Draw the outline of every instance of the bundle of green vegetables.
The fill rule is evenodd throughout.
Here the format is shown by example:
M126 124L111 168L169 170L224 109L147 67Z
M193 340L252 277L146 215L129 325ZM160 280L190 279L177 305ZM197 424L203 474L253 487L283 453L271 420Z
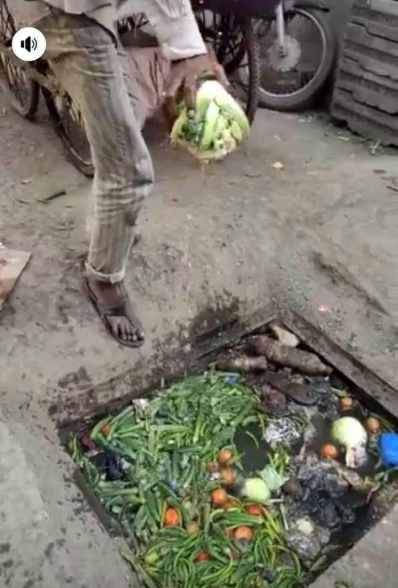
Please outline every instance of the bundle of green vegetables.
M248 135L250 127L249 122L242 109L232 96L224 89L220 83L214 80L208 80L203 82L197 93L196 104L196 110L191 112L184 108L175 122L170 136L172 143L182 145L199 160L219 160L224 158L238 147Z
M132 553L124 555L136 570L145 588L214 588L225 586L236 588L268 587L273 588L293 588L302 581L303 573L298 557L286 546L284 517L281 503L270 501L272 489L279 487L289 460L287 454L273 455L267 468L253 477L246 477L234 439L238 429L244 430L251 423L264 432L269 420L259 409L259 399L251 389L239 383L236 375L211 372L191 377L161 392L154 398L128 407L119 414L105 417L83 434L72 439L72 454L105 509L118 521L132 549ZM285 565L286 551L290 554L292 565Z

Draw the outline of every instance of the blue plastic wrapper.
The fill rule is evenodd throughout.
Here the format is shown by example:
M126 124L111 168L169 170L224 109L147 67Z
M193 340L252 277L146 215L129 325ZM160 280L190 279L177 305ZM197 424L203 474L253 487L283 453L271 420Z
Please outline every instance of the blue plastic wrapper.
M379 437L379 445L381 458L384 463L389 466L398 466L398 434L394 433L382 433Z

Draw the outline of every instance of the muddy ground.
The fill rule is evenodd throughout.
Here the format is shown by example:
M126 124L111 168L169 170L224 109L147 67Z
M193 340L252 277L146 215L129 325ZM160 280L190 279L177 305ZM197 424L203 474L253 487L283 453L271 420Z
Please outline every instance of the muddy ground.
M62 148L42 111L35 124L21 120L11 110L4 91L0 91L0 241L13 248L32 251L32 259L0 317L0 413L0 583L16 588L128 586L128 575L113 544L84 503L70 478L69 462L59 445L56 424L88 414L100 403L146 385L178 370L194 349L207 350L209 332L224 322L234 326L260 323L278 311L298 313L376 374L374 382L385 391L385 404L398 415L398 399L393 390L398 388L398 261L396 244L398 224L398 171L396 152L384 152L344 131L333 128L323 117L259 112L248 147L221 164L202 169L187 156L172 151L156 125L146 130L156 166L157 185L142 214L143 239L132 255L127 278L147 332L147 344L138 351L121 348L110 340L82 293L80 264L87 245L85 218L89 183L66 162ZM394 512L316 584L317 588L395 588L398 510ZM67 194L44 204L39 200L63 189ZM284 163L282 170L272 167L276 161Z

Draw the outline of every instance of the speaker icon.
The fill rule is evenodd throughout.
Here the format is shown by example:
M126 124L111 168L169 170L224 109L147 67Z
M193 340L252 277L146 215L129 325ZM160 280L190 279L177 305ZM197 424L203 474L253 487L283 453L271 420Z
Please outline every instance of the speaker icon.
M43 55L45 53L47 44L45 37L41 31L33 27L25 27L16 32L12 40L12 50L17 57L23 61L34 61L40 59Z
M25 38L27 39L21 41L21 47L25 49L29 52L34 51L36 50L38 45L37 40L33 37L29 36Z

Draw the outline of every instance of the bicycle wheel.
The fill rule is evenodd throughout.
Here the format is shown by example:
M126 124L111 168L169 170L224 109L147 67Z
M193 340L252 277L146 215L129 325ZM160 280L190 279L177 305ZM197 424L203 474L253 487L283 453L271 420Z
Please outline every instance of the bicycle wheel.
M285 14L286 36L286 55L282 56L279 53L275 21L256 21L254 28L260 44L261 66L261 78L259 96L260 106L281 111L291 111L303 109L309 105L328 79L334 65L336 53L336 45L334 36L329 23L322 11L302 8L297 5Z
M50 117L55 129L65 148L69 159L74 166L83 174L87 177L93 177L94 173L94 167L92 161L90 145L86 133L83 119L80 111L69 95L59 96L54 96L47 90L43 88L43 92Z
M27 119L33 119L38 107L39 95L39 86L36 81L31 80L23 69L18 67L15 63L4 54L0 52L0 67L3 71L7 85L12 94L12 105L19 115ZM7 5L6 0L0 0L0 41L8 47L11 47L12 39L16 31L15 21Z
M205 41L212 43L218 60L223 66L231 83L233 95L243 104L248 120L252 123L258 106L261 71L260 64L260 50L258 40L253 30L251 19L239 18L232 15L222 15L198 8L195 14L201 33Z

